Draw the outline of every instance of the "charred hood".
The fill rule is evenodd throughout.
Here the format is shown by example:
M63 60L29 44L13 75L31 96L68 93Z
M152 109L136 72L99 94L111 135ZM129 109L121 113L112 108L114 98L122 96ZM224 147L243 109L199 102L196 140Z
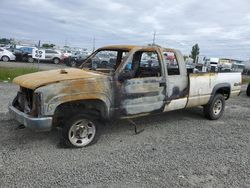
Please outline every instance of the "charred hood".
M106 77L104 74L92 71L79 69L73 68L70 68L66 69L62 69L46 71L43 71L35 73L28 74L17 77L13 80L13 82L23 87L31 89L35 89L40 87L43 86L54 83L69 80L81 79L98 78L102 78Z

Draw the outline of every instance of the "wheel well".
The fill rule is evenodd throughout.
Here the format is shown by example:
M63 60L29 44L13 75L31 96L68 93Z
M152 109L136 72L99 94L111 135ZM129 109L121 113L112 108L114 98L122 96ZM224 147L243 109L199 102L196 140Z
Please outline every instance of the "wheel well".
M7 55L4 55L0 58L3 59L5 57L9 58L9 59L11 58Z
M98 100L81 100L64 103L59 105L56 109L54 113L53 119L53 123L55 126L59 126L66 120L67 120L73 116L73 115L81 113L85 113L97 119L106 119L107 115L107 109L105 104L103 101L96 99Z
M230 97L230 87L222 87L218 89L217 89L215 93L215 94L219 94L218 93L223 95L224 96L226 100Z
M55 58L54 56L53 61L56 59L60 60L60 58L56 57Z

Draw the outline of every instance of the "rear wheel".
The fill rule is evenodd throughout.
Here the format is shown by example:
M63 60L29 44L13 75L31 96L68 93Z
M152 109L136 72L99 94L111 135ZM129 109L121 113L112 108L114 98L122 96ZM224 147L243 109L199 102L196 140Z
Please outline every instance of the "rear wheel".
M7 62L11 59L7 56L3 56L2 59L2 61Z
M205 117L211 120L215 120L220 118L223 114L225 106L225 99L223 95L221 94L216 94L213 99L210 103L204 106L204 113Z
M34 63L34 59L32 57L28 57L27 61L30 63Z
M56 58L54 59L53 60L54 64L59 64L60 63L60 59Z
M66 123L63 128L62 132L63 144L68 147L74 147L78 148L87 146L93 143L97 140L97 135L98 131L97 126L98 124L91 116L79 114L77 115L76 115L68 121Z

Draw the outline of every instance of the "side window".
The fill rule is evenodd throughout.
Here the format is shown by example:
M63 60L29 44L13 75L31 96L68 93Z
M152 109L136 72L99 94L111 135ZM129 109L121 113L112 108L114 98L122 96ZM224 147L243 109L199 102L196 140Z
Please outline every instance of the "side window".
M1 49L0 49L0 51L5 51Z
M59 52L57 52L53 50L52 49L50 53L57 54Z
M163 52L164 57L167 64L167 68L168 74L169 76L174 75L180 75L180 71L178 61L177 61L175 53L170 51L167 51Z
M124 76L125 79L140 78L149 77L160 77L161 75L161 68L158 55L157 52L139 51L138 51L134 53L131 63L129 61L123 71L122 76Z
M160 66L158 56L156 52L143 52L141 57L140 66L141 67L145 67L160 68Z
M57 52L53 50L45 50L45 53L48 53L57 54Z
M98 51L95 55L88 59L84 62L84 66L82 67L89 67L95 69L114 69L114 70L118 67L116 67L118 52L114 50L100 50L102 51Z

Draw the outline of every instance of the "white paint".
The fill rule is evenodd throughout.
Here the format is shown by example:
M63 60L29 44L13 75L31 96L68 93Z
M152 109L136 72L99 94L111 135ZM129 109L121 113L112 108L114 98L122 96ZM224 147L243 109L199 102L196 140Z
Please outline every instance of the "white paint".
M187 103L187 97L183 98L177 99L176 100L172 100L169 104L165 105L164 111L166 112L167 111L171 111L185 108L185 107Z
M45 50L39 49L40 50L36 49L32 49L32 58L37 59L45 59Z

